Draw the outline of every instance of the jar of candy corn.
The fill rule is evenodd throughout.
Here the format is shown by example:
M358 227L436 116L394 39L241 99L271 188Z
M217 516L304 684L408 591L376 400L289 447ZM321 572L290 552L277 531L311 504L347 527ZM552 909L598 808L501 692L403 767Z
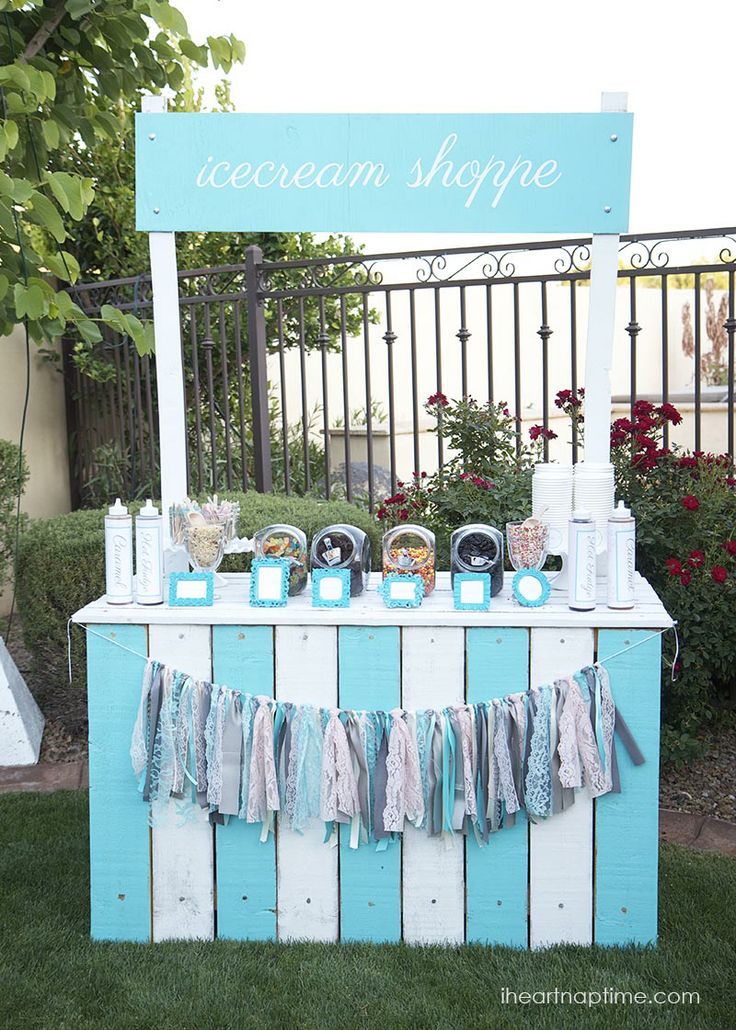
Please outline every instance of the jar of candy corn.
M302 592L307 585L308 571L308 553L306 536L300 529L286 524L277 524L263 528L254 534L254 558L270 557L287 559L290 564L288 595L293 596Z
M425 596L431 593L435 586L436 556L435 535L429 530L418 525L406 524L395 527L384 534L382 542L382 567L384 579L389 574L419 575L423 578L425 589Z

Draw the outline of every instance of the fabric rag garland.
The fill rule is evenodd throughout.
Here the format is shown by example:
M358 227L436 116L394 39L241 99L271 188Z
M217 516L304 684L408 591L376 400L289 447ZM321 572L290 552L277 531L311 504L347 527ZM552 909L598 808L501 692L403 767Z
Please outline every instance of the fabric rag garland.
M482 844L491 833L513 825L520 810L533 821L545 819L571 806L577 789L585 785L593 797L620 791L614 736L617 732L635 764L645 761L614 703L606 669L592 665L552 684L481 703L423 710L359 711L295 704L200 681L149 659L144 673L141 701L129 752L144 802L150 804L152 820L168 806L170 798L187 799L209 810L212 822L223 823L233 816L261 826L261 840L266 841L278 812L293 831L302 832L312 818L324 821L328 841L338 823L350 825L350 847L375 840L381 849L409 823L433 836L472 832Z

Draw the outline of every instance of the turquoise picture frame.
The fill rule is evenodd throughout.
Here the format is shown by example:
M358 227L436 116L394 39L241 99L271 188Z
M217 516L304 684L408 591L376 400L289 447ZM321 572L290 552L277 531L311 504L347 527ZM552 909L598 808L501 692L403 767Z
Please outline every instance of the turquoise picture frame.
M550 586L548 578L541 572L535 569L521 569L515 575L512 582L512 593L517 602L524 607L534 608L543 606L550 597ZM523 586L524 580L534 579L539 585L535 590L535 596L524 595Z
M424 581L420 575L405 575L398 573L391 573L385 577L379 589L386 607L391 608L419 608L424 597L425 589Z
M349 607L351 594L351 573L349 569L314 569L312 573L312 606L322 608L344 608ZM339 594L335 597L330 597L326 591L322 594L329 581L337 581L339 585Z
M491 603L491 576L487 573L456 573L454 577L453 589L454 609L462 611L488 611ZM463 600L463 594L470 592L466 587L470 587L474 595L478 593L477 587L480 587L480 600Z
M210 572L172 572L169 576L169 587L168 602L170 607L199 607L212 606L214 601L214 574Z
M251 606L260 607L283 607L287 605L288 595L290 564L288 560L281 558L267 558L254 559L251 569L249 596L249 602Z

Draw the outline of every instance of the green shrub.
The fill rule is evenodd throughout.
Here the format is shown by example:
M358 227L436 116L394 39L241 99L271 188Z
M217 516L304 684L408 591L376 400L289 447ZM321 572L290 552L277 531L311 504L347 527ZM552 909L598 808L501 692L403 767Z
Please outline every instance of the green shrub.
M23 622L24 638L35 668L62 688L67 682L66 655L67 640L66 633L67 620L77 610L104 593L104 509L78 511L50 519L35 521L22 536L18 569L18 608ZM309 539L317 530L335 522L346 522L364 529L372 538L374 562L379 563L380 533L373 519L364 511L345 502L330 502L249 492L227 496L241 503L240 535L249 534L270 523L285 522L303 528ZM75 629L72 634L73 669L77 686L85 682L85 653L83 633ZM226 558L222 570L241 571L250 565L250 556L234 555ZM141 506L137 503L130 506L133 513Z
M0 590L1 590L11 569L15 542L16 522L16 511L18 492L23 489L28 477L28 469L25 461L19 463L20 451L15 443L0 439Z

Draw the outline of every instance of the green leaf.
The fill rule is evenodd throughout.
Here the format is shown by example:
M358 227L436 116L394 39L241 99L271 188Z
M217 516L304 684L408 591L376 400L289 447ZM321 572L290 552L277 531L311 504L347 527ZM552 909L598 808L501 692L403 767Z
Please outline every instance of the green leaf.
M86 317L76 322L77 328L85 341L91 343L97 343L102 341L102 335L96 323Z
M3 127L8 150L13 150L17 144L19 139L19 133L17 125L13 120L6 120Z
M53 172L47 176L47 180L54 196L64 211L68 212L75 221L81 220L85 213L93 197L92 180L64 172Z
M80 267L75 257L67 251L62 251L59 253L44 259L44 263L51 273L59 278L69 282L74 283L78 280L80 273Z
M0 67L0 83L12 83L21 89L26 91L30 91L30 82L27 72L17 64L11 64Z
M129 332L125 318L125 315L112 305L106 304L101 307L100 316L103 322L115 331L127 336Z
M155 0L151 0L149 7L151 13L151 17L161 26L180 36L189 36L188 28L186 20L182 13L177 9L171 6L166 2L155 2Z
M60 135L58 125L52 119L47 119L42 122L42 132L46 145L50 151L58 148L60 140Z
M12 197L14 186L13 178L0 170L0 195Z
M58 310L60 317L66 322L74 319L75 313L81 310L74 304L69 294L65 291L58 291L55 296L54 301Z
M192 40L183 38L179 42L179 47L182 54L189 59L203 67L207 66L209 58L208 46L195 44Z
M2 301L7 294L9 289L9 282L8 278L4 275L0 274L0 301Z
M63 242L67 235L60 214L50 199L35 190L31 199L32 209L26 212L26 216L33 222L46 228L59 243Z
M44 293L38 285L32 285L27 288L21 283L16 283L14 287L14 295L15 309L18 320L26 317L31 320L36 320L44 315L46 308Z
M56 80L53 74L48 71L43 70L38 73L42 76L44 83L46 94L49 99L53 101L56 97Z
M79 20L82 16L90 11L95 5L96 0L66 0L65 5L66 9L74 20Z
M13 186L12 199L17 204L25 204L30 198L33 192L33 188L26 179L18 178L13 180Z

